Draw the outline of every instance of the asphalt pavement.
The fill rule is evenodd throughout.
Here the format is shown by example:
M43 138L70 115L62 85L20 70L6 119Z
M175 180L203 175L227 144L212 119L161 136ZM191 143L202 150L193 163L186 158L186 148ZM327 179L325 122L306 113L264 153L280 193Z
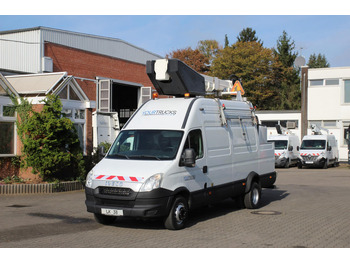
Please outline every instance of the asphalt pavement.
M263 189L262 205L258 210L239 209L233 200L228 200L216 205L192 211L188 225L185 229L178 231L171 231L164 228L162 221L149 221L121 218L114 224L110 226L103 226L94 221L92 214L87 212L84 202L85 196L83 191L47 194L19 195L0 195L0 248L97 248L250 248L350 248L350 170L346 164L339 167L324 169L298 169L294 167L287 169L277 169L278 175L275 189Z

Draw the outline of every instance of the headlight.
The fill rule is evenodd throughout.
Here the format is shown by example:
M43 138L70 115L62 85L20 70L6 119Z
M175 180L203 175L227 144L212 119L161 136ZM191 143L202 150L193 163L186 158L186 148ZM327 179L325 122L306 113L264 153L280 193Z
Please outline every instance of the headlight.
M140 190L140 192L148 192L152 190L160 187L161 182L162 178L162 174L155 174L147 179L143 184Z
M92 181L93 171L91 170L87 175L86 179L86 183L85 186L91 188L92 186Z

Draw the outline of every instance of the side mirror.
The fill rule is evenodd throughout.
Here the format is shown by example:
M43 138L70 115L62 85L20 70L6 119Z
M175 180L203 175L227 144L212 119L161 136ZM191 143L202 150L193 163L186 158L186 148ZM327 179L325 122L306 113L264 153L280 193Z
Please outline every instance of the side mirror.
M193 148L188 148L190 149L185 149L182 156L182 163L187 167L193 167L195 166L195 162L196 154Z
M332 147L330 146L328 146L327 151L331 151L332 149Z
M293 151L293 146L289 146L288 150L291 151Z
M299 145L298 147L297 145L297 151L301 150L300 149Z

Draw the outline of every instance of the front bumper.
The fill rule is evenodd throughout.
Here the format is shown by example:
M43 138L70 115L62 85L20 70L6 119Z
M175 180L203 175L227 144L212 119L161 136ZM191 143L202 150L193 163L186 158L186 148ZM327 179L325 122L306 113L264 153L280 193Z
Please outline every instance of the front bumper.
M280 158L275 159L275 167L284 167L286 164L288 160L288 159L284 157Z
M312 159L312 160L300 158L298 160L298 165L304 166L319 167L323 167L326 161L327 161L325 157L324 159L322 156L322 158Z
M173 198L171 191L164 189L155 189L150 192L146 192L138 193L133 192L128 196L121 196L101 194L101 192L99 188L94 189L86 187L85 189L86 199L85 203L87 208L87 211L92 213L101 214L101 208L123 210L123 216L130 217L135 217L150 218L163 217L168 215Z

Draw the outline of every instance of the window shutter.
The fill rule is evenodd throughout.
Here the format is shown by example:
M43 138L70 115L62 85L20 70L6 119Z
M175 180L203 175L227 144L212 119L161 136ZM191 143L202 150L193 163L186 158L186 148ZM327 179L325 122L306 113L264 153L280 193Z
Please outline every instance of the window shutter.
M99 102L98 107L99 111L104 112L110 112L110 108L111 88L110 89L111 84L111 80L100 80L99 83Z

